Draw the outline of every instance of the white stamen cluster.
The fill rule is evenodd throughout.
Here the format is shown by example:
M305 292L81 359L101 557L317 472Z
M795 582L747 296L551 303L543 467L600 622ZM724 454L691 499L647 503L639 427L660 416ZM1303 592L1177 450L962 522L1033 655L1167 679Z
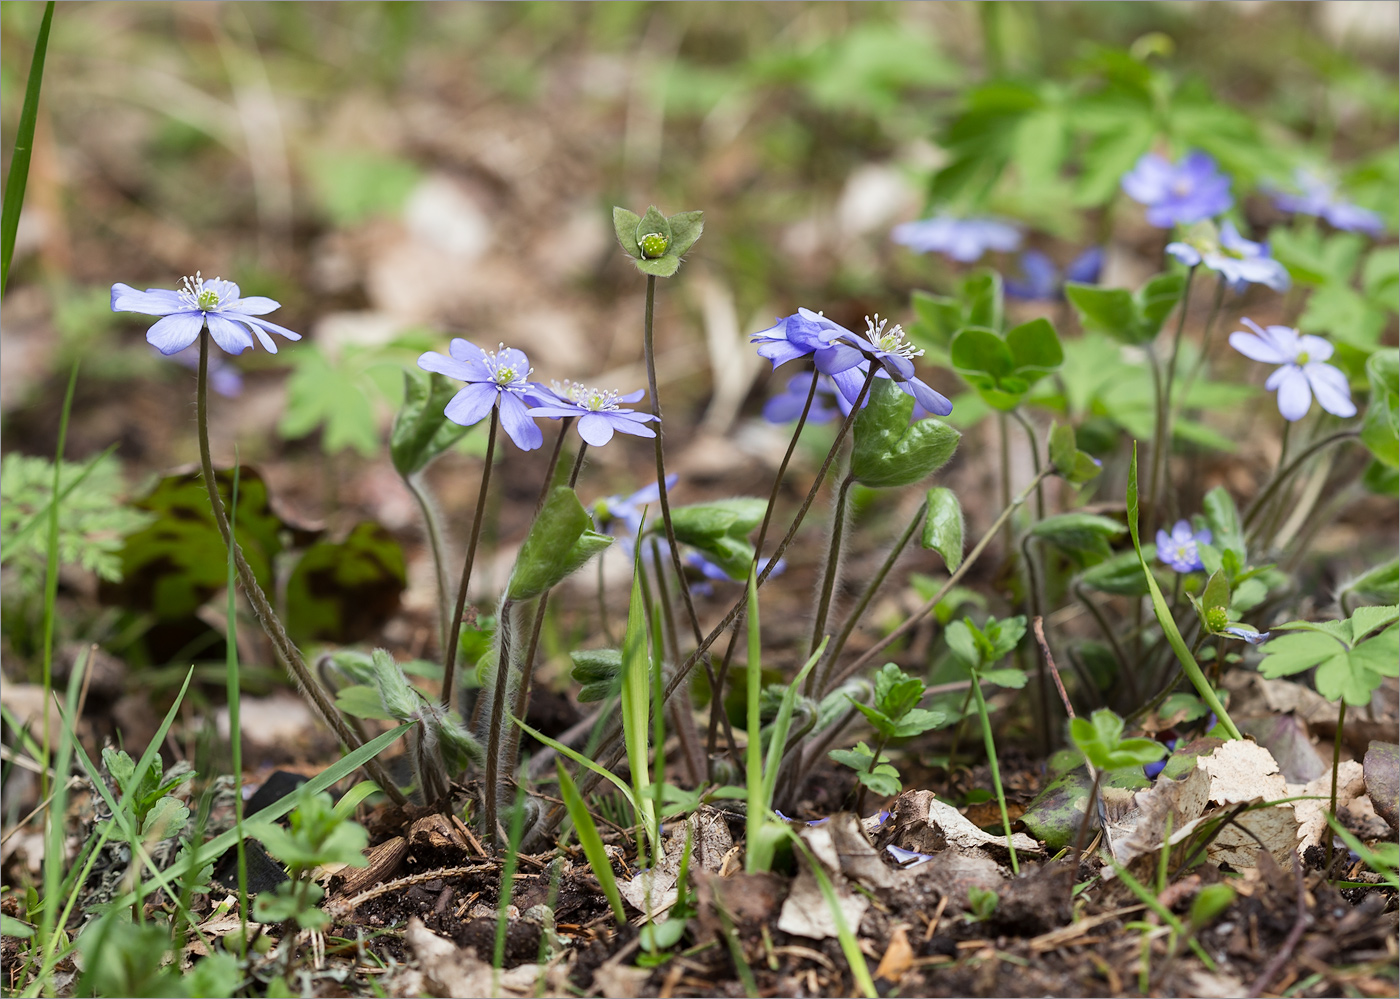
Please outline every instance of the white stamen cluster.
M592 387L566 379L562 383L552 380L551 385L556 395L592 412L601 412L614 411L620 408L619 392Z
M484 356L483 361L490 372L495 383L503 387L524 387L516 383L524 383L533 372L533 367L520 373L513 364L506 363L501 360L499 354L505 350L503 343L498 343L497 351L483 351Z
M866 316L867 330L867 338L885 352L907 358L921 357L925 351L905 341L903 328L897 324L886 330L888 320L882 320L876 313L873 319Z
M193 277L187 276L182 279L179 295L180 299L191 307L203 311L215 311L223 304L219 292L211 286L207 287L199 271ZM216 277L210 284L220 282L221 278Z

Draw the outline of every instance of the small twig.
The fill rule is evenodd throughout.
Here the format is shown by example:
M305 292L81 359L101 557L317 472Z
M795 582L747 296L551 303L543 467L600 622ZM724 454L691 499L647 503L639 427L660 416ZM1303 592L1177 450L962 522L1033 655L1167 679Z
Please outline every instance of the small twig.
M1305 883L1301 859L1295 850L1293 854L1293 866L1295 874L1296 907L1297 911L1295 922L1281 947L1250 987L1248 995L1252 997L1259 997L1292 955L1310 920L1307 908Z
M1038 615L1033 620L1033 629L1036 639L1046 663L1051 672L1052 676L1069 718L1074 721L1076 715L1067 693L1056 665L1043 629L1043 618Z

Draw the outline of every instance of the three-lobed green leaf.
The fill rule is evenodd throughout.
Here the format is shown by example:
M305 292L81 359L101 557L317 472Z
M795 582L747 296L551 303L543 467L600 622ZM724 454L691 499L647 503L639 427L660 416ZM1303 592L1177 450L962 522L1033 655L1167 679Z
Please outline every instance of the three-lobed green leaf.
M876 379L871 387L868 405L858 413L854 426L851 473L862 485L874 488L889 488L910 485L932 474L952 457L962 436L958 431L937 419L928 418L909 424L915 401L889 379Z

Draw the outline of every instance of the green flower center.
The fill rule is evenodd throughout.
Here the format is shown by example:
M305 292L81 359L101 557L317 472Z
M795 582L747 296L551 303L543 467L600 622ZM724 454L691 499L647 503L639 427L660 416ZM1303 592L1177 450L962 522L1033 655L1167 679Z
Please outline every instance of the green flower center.
M658 258L665 254L669 246L669 241L663 234L654 232L643 235L639 241L639 246L645 258Z
M1212 607L1207 610L1206 617L1206 622L1210 631L1215 632L1222 632L1228 625L1228 614L1225 608L1221 607Z
M193 277L184 277L178 294L182 301L192 308L205 312L216 311L222 306L221 293L213 286L222 280L216 277L212 282L205 282L198 270Z
M218 294L211 290L205 290L200 292L196 299L196 303L199 308L206 311L215 309L219 304L219 298Z
M1306 365L1309 361L1309 355L1305 350L1297 354L1294 360L1294 363L1300 366Z
M888 320L882 320L877 313L873 318L867 317L867 338L878 346L881 351L910 359L923 355L924 351L905 341L903 328L897 324L887 329Z

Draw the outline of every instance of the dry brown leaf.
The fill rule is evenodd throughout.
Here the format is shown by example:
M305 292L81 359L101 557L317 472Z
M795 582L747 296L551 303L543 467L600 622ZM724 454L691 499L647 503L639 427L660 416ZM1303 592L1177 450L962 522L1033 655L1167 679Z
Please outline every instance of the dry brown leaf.
M1288 796L1304 798L1291 803L1298 825L1298 850L1324 843L1327 826L1326 818L1329 808L1332 778L1330 771L1305 785L1288 785ZM1355 761L1343 761L1338 766L1337 805L1339 809L1365 793L1363 765Z
M902 924L895 927L891 932L888 946L875 972L875 976L897 984L913 965L914 953L908 939L907 927Z
M1199 758L1197 765L1210 775L1209 799L1221 805L1259 800L1276 800L1288 796L1287 786L1277 763L1267 749L1247 740L1232 740L1219 747L1210 756Z

